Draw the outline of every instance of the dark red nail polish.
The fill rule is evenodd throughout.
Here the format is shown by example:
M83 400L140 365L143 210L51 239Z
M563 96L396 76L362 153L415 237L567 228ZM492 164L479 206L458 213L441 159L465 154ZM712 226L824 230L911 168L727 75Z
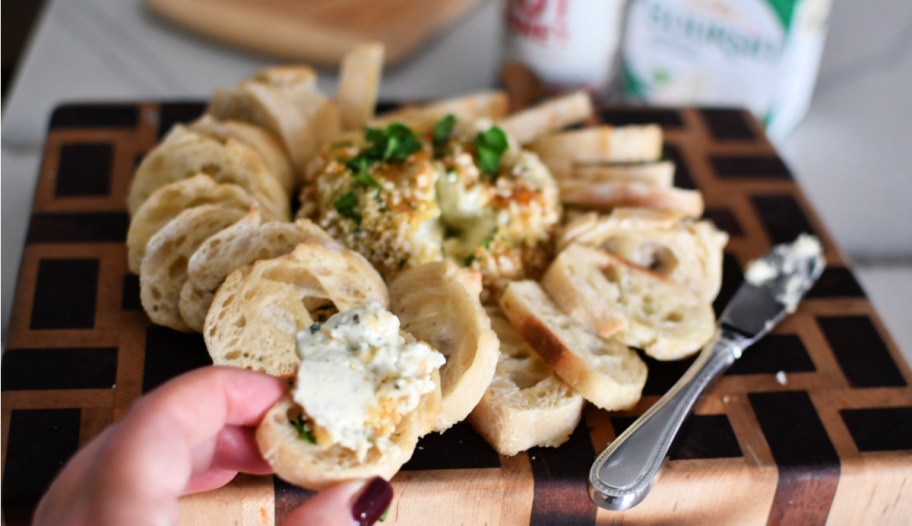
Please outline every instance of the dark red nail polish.
M369 481L360 494L355 500L352 506L352 517L359 526L366 526L374 524L388 508L393 498L393 490L391 485L387 481L380 477L376 477Z

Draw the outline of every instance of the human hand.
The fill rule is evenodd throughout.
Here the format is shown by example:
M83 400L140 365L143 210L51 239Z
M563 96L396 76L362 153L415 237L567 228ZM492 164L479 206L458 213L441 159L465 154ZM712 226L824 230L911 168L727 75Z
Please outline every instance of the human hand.
M71 459L53 482L36 510L33 525L147 525L177 524L179 520L178 496L222 487L239 473L268 474L273 471L260 455L254 436L256 427L267 410L283 395L285 387L281 381L267 375L234 368L208 367L177 377L137 401L122 420L104 431ZM392 490L388 482L378 479L340 484L315 495L286 519L285 526L301 524L330 525L372 524L392 500Z

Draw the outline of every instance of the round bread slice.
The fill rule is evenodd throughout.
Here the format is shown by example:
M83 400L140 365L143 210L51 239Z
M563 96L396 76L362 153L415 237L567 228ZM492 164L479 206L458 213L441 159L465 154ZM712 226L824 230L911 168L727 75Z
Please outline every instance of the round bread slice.
M288 220L290 216L290 198L256 152L250 147L241 142L231 138L223 140L176 125L168 134L142 161L137 169L128 194L128 209L132 217L153 192L160 187L199 173L204 173L221 183L232 183L241 186L259 203L265 217Z
M212 115L221 119L244 121L263 127L280 138L289 156L301 183L307 170L307 165L323 144L338 135L341 129L341 120L336 104L316 89L314 70L306 67L281 67L264 69L251 78L230 88L218 90L214 93L207 111Z
M500 352L494 377L481 400L468 417L469 422L488 443L501 455L511 456L535 446L557 447L566 441L579 423L584 399L558 377L522 338L500 309L492 306L486 308L493 328L500 342Z
M289 379L294 377L299 361L295 348L297 332L307 328L315 321L322 321L336 312L350 309L372 299L385 307L389 304L389 295L385 284L377 272L360 254L333 244L308 241L298 245L291 253L273 259L261 260L232 272L216 292L205 320L203 332L208 351L215 364L246 368Z
M558 239L558 246L560 250L572 242L603 250L621 257L641 267L649 269L692 290L708 301L713 301L721 287L723 254L729 236L708 220L696 221L682 219L680 215L672 212L646 209L618 208L605 217L592 213L580 216L568 222L563 228Z
M224 141L230 138L241 142L252 148L258 153L268 169L278 181L287 195L293 195L295 179L293 169L282 145L275 135L260 127L237 121L223 121L208 115L204 116L188 125L189 129L206 134Z
M256 205L254 199L240 186L233 184L220 184L207 175L201 173L160 187L141 205L131 220L127 235L128 269L135 274L139 274L142 261L149 240L166 224L186 209L206 204L213 204L245 211Z
M620 207L642 207L670 211L694 218L700 217L704 210L703 196L699 191L674 187L670 188L657 187L646 183L634 181L602 181L594 182L572 179L563 179L558 181L561 198L564 204L590 209L605 210Z
M442 397L442 405L434 427L434 431L443 431L466 418L482 397L494 374L497 362L499 343L479 299L481 288L480 274L462 269L448 260L424 264L402 272L390 284L390 310L400 318L402 329L419 339L428 343L446 357L446 362L440 370Z
M661 276L608 253L577 245L571 245L560 253L543 277L542 285L564 312L587 323L597 332L606 318L621 316L627 321L617 332L598 332L603 336L611 336L628 345L642 349L649 355L660 360L672 360L682 358L698 351L713 335L715 328L715 317L711 304L692 291Z
M279 477L293 484L309 489L318 491L330 485L349 480L361 480L379 476L389 481L411 457L419 439L427 429L440 405L440 391L438 389L423 396L418 408L405 416L393 432L392 441L399 447L398 455L384 456L375 448L370 449L364 461L359 461L354 452L337 444L324 448L301 437L290 421L302 413L302 408L295 403L290 395L284 397L267 412L256 431L256 440L263 457Z
M207 239L190 258L188 265L188 278L181 292L179 307L181 317L191 329L202 333L206 316L217 288L231 272L240 267L261 259L272 259L291 252L298 244L307 241L334 244L334 240L319 227L308 220L299 220L293 223L274 221L264 222L258 212L254 210L247 214L244 218Z
M225 228L243 217L245 212L236 209L215 205L203 205L185 210L168 223L150 239L140 268L140 298L145 311L154 323L187 332L191 329L183 322L179 312L179 302L181 290L187 278L187 263L194 252L208 237Z
M603 339L590 332L586 327L563 312L535 281L516 281L509 285L500 299L500 304L506 316L525 340L565 382L586 399L602 409L609 410L629 409L639 401L647 376L647 366L632 349L614 339Z

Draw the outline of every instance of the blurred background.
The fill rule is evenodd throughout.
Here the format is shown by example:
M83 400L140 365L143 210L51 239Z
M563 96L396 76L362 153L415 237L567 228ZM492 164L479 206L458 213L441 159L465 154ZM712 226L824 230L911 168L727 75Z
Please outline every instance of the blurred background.
M783 157L840 248L854 262L857 274L903 351L912 356L912 147L908 127L912 117L909 87L912 75L912 2L901 0L840 1L804 0L639 0L634 1L514 0L508 7L500 0L451 0L430 3L403 0L318 2L314 0L254 2L239 0L9 0L2 5L2 312L5 333L49 114L58 103L75 101L204 100L218 87L231 85L269 64L292 61L295 54L321 65L319 87L332 92L337 80L334 58L354 40L383 39L394 64L385 69L379 97L391 100L419 100L463 93L497 85L504 59L518 60L539 73L547 88L586 85L608 98L663 104L741 104L751 108L767 124ZM556 50L535 33L549 23L570 42ZM710 25L693 24L696 16Z

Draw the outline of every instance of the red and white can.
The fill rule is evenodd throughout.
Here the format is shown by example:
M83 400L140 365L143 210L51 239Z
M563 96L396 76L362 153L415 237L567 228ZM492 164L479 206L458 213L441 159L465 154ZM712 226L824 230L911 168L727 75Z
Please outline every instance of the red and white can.
M506 0L506 59L520 62L532 70L547 88L556 89L586 88L598 92L606 91L611 85L615 75L624 8L627 0Z

